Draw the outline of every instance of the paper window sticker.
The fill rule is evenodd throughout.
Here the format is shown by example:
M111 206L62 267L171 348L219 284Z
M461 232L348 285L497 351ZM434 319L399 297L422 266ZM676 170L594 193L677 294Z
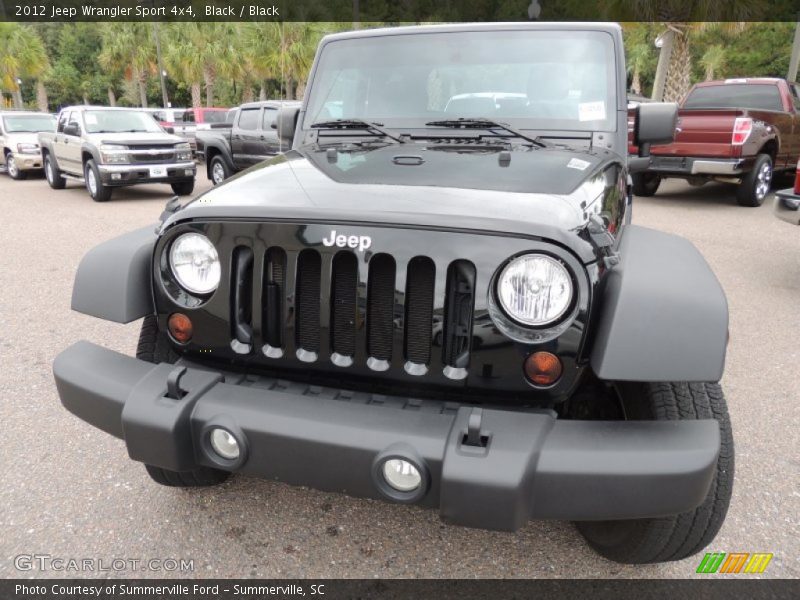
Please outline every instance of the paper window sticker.
M606 120L606 114L605 103L602 101L598 101L594 102L589 102L579 103L579 120L581 121Z
M577 169L582 171L586 169L591 163L577 158L573 158L568 162L567 167L570 168Z

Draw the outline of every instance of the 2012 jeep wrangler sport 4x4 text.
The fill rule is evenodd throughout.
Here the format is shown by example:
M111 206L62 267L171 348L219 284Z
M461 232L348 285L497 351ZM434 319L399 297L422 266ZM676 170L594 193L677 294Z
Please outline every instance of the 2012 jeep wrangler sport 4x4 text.
M650 144L669 143L675 133L676 105L641 104L634 131L639 157L627 157L625 70L621 32L617 25L545 23L429 26L343 33L326 37L319 46L302 106L281 108L277 128L293 150L248 169L185 205L169 202L159 224L104 243L84 256L75 278L73 309L122 324L144 318L136 359L80 341L55 358L54 373L61 401L75 415L125 441L130 457L145 464L153 480L171 486L211 485L235 472L356 495L436 507L447 521L474 527L514 531L532 518L569 519L602 556L629 564L673 560L693 554L711 542L726 516L733 478L733 442L721 386L727 339L727 303L721 287L699 252L683 238L631 225L630 173L647 167Z

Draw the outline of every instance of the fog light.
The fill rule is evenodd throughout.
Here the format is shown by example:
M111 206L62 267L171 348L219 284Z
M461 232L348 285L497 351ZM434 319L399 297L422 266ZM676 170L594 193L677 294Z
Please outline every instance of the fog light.
M544 387L554 384L561 376L563 369L560 359L555 355L549 352L535 352L528 356L524 363L524 371L527 378L535 385Z
M182 344L186 343L191 339L193 332L193 326L189 317L181 313L174 313L169 317L168 324L169 332L176 341Z
M221 458L228 460L237 460L240 455L240 450L239 445L235 437L228 431L222 428L213 428L210 434L210 442L213 449Z
M410 462L402 459L389 459L384 462L382 469L383 476L387 484L394 489L400 492L409 492L418 489L422 482L422 477L417 467Z
M121 174L119 173L112 173L111 176L112 180L121 180Z
M194 176L194 174L195 174L193 169L185 169L184 173L186 177L187 176Z

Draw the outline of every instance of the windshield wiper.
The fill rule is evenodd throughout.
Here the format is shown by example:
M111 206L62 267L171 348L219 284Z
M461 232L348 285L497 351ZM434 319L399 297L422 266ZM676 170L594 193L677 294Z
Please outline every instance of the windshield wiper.
M362 129L391 139L398 143L406 143L405 140L395 136L382 128L382 123L369 122L358 119L337 119L339 120L322 121L313 124L309 127L317 129Z
M544 142L538 137L531 137L513 128L507 124L487 119L479 118L459 118L457 119L433 121L424 124L427 126L472 129L500 129L512 134L518 138L523 139L541 147L548 147L548 144Z

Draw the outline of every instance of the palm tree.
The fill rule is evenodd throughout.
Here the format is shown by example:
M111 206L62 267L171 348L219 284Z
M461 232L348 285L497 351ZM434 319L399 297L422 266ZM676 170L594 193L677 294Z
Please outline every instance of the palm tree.
M189 31L197 25L193 23L173 23L168 26L165 37L164 60L167 70L172 74L173 78L182 82L190 88L193 108L200 108L202 104L202 89L204 58L203 54L194 44Z
M299 83L301 92L311 66L319 39L326 33L343 25L339 24L303 22L254 22L245 30L246 46L249 50L249 63L254 74L262 81L268 78L280 78L287 99L294 99L296 95L295 84Z
M34 31L27 26L8 22L0 22L0 89L10 91L16 108L23 108L23 101L19 84L22 78L32 78L37 80L37 100L41 109L47 110L47 96L42 81L49 67L47 54L41 39Z
M642 95L642 75L652 75L652 65L654 61L654 47L649 35L651 28L650 24L636 23L624 26L627 66L628 71L631 76L631 84L630 89L634 94Z
M725 65L727 58L725 48L720 45L713 45L708 48L700 60L700 64L705 70L705 81L712 81L715 77L715 73L718 73Z
M103 47L99 57L100 64L106 68L119 69L124 71L127 79L137 85L140 105L144 107L148 107L146 84L148 74L154 70L153 58L156 51L151 47L152 41L149 31L148 24L141 22L115 22L103 24L101 34Z
M641 21L658 21L662 23L661 47L652 96L654 100L679 101L690 88L691 63L690 42L695 31L713 27L723 27L740 31L748 20L756 20L760 13L763 19L763 11L769 10L769 3L755 3L750 0L731 0L727 2L710 2L706 0L612 0L606 6L606 15L617 20L629 20L633 17Z

